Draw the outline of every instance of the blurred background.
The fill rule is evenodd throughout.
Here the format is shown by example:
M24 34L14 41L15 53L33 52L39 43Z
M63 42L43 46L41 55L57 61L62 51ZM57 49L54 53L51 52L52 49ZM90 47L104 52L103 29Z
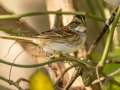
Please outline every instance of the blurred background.
M22 14L32 12L52 11L59 11L57 10L73 12L78 11L86 12L92 14L105 20L110 17L111 12L113 8L119 5L120 0L87 0L0 0L0 15L11 14ZM9 35L7 34L14 35L19 34L24 36L28 36L37 35L42 32L50 29L54 27L56 20L56 16L54 15L41 15L39 16L26 17L19 19L21 20L0 20L0 35ZM32 57L38 55L39 51L34 46L30 45L26 45L23 43L18 43L13 40L8 40L0 39L0 58L10 62L13 62L16 57L16 59L15 63L24 64L37 64L40 57ZM87 49L92 42L96 38L102 29L104 25L104 22L99 21L91 19L92 18L86 18L87 26L87 45L86 47ZM15 82L18 78L23 77L27 79L31 76L33 72L35 72L37 68L31 69L19 68L13 67L12 70L11 75L11 79ZM10 68L11 67L3 64L0 64L0 75L6 77L4 78L9 78ZM0 81L0 90L17 90L14 86L10 85L5 82L1 80ZM119 42L120 38L118 37L119 35L119 30L117 30L113 39L113 42L114 48L119 47ZM71 15L62 15L63 19L59 22L61 22L65 25L66 25L72 20L73 16ZM105 40L102 40L99 44L98 49L97 47L96 51L102 52ZM26 84L21 84L22 87L26 88L29 86ZM112 4L109 2L113 2Z

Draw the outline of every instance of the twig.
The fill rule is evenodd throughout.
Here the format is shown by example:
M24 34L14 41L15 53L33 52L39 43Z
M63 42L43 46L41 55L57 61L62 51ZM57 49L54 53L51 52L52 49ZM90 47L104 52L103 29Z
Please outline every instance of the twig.
M28 68L34 68L39 67L53 63L61 62L62 60L62 62L66 61L69 62L67 61L75 63L82 65L81 64L86 66L90 66L85 63L87 62L77 59L79 60L75 59L77 60L69 59L66 60L66 59L61 60L60 58L59 60L57 59L51 60L51 59L48 61L43 63L37 64L28 65L18 64L11 63L4 60L0 59L0 63L7 64L5 65L10 65L11 67L11 65L15 67Z
M9 54L12 48L17 42L15 41L11 44L13 45L10 45L9 49L8 47L8 51L7 54L3 57L7 57Z
M115 17L112 24L111 29L110 27L109 31L106 41L105 47L102 55L101 58L96 67L96 70L97 78L100 80L99 74L99 70L100 72L104 64L108 54L109 50L109 48L111 44L110 44L112 40L115 28L119 20L120 14L120 8L118 7L115 11L114 15ZM101 81L99 82L101 87L102 89L102 85Z
M102 83L100 79L99 73L101 70L101 68L97 66L96 67L96 75L99 81L99 86L100 84L101 89L103 89L103 87Z
M23 50L21 51L17 54L13 60L12 64L13 63L15 63L15 61L24 51ZM12 65L10 66L9 75L9 81L11 79L12 69Z
M115 14L114 12L115 16L114 20L110 29L107 37L105 46L102 57L101 58L98 64L98 67L102 67L108 54L109 48L111 44L110 44L112 40L114 32L114 31L119 20L120 14L120 7L119 7L115 10Z
M120 73L120 69L118 69L116 70L110 74L106 76L108 77L107 78L105 77L101 77L100 80L98 79L94 81L93 81L91 85L94 85L100 82L101 81L103 81L108 78L114 76L119 73Z
M100 41L103 37L105 33L106 33L109 28L110 25L112 24L115 17L115 13L117 12L113 12L110 19L106 20L106 22L104 27L100 34L98 36L93 42L89 48L88 53L88 57L96 47Z
M11 80L9 80L1 76L0 75L0 79L10 84L11 85L15 86L15 87L19 89L17 90L23 90L18 84Z
M0 20L4 20L15 19L19 19L25 17L35 16L42 15L55 14L60 15L58 14L62 15L60 14L69 15L82 15L95 20L99 21L104 22L104 19L91 14L84 12L65 12L51 11L46 11L44 12L33 12L27 13L16 15L15 14L11 15L0 15Z
M79 72L76 72L76 73L71 79L69 83L65 86L63 90L69 90L69 89L74 82L79 76Z
M66 73L67 72L71 69L79 65L73 65L69 67L65 70L63 72L58 78L55 83L56 86L59 81Z
M21 78L17 80L16 83L18 83L18 84L22 81L29 83L29 80L28 80L24 78Z

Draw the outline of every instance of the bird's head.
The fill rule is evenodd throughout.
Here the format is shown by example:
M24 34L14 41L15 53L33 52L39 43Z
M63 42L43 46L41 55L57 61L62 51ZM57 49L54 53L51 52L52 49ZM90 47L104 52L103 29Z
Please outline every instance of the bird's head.
M79 33L77 34L81 33L85 33L86 31L86 24L84 16L75 16L71 22L71 23L68 24L68 26L69 30L75 33Z

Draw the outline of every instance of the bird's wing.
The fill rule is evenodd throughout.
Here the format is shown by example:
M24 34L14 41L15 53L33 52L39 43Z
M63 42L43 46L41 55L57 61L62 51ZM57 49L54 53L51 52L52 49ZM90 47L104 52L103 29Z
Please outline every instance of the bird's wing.
M51 30L43 32L38 36L35 37L45 39L51 39L52 38L53 39L57 39L64 38L68 37L72 35L70 32L67 32L61 29L56 29L58 30Z

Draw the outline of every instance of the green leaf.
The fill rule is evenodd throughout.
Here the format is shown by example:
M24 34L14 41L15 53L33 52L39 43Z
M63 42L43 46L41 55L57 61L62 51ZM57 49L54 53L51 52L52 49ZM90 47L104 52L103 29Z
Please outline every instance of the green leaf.
M103 90L120 90L120 71L118 74L112 77L112 80L110 80L106 81L104 86ZM105 74L109 74L120 68L120 64L108 64L107 66L106 64L103 70L103 71ZM115 80L115 82L111 81L114 80ZM116 82L117 82L117 83L116 84Z
M120 69L120 64L107 64L104 66L103 73L105 74L109 74L118 69L119 67Z
M109 53L108 56L110 60L119 60L120 62L120 47L115 48L114 50L111 50L113 51Z

